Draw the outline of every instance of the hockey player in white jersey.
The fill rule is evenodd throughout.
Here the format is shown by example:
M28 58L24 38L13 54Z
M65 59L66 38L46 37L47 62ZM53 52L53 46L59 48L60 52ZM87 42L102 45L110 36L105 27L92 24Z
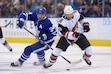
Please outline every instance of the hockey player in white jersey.
M5 46L11 53L13 51L12 48L7 41L3 36L2 28L0 26L0 41L4 47Z
M92 64L89 58L90 58L93 52L92 51L91 45L90 44L86 37L83 33L89 32L90 30L89 23L86 21L85 21L84 17L80 14L79 13L77 10L73 10L73 9L70 5L66 5L68 6L65 6L64 10L64 14L63 16L58 23L58 30L60 31L61 35L61 36L57 44L55 49L53 50L48 63L44 64L43 66L44 68L48 68L52 66L56 61L58 57L58 55L59 57L62 51L64 51L65 52L69 46L70 44L74 43L78 45L81 49L83 52L84 50L83 58L88 65L91 65Z

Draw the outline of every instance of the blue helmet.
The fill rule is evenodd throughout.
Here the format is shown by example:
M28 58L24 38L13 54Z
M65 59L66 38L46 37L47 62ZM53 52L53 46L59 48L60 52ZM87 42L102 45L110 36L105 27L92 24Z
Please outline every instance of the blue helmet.
M46 8L44 7L42 7L37 10L37 14L46 14Z

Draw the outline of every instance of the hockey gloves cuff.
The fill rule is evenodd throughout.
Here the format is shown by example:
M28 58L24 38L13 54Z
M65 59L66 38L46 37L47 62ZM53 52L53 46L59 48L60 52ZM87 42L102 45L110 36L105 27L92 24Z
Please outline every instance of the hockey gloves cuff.
M87 22L83 24L83 28L84 32L89 32L90 30L89 23Z

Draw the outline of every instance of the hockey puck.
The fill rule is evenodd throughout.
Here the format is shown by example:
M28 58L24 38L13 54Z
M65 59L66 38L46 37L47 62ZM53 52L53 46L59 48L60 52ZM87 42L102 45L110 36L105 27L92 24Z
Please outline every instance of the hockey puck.
M66 71L70 71L70 69L66 69Z

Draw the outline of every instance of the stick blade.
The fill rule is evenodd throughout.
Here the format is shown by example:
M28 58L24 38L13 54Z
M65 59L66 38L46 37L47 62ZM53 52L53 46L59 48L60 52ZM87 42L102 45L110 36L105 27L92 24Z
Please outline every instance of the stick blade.
M70 63L72 64L78 64L82 62L82 59L77 60Z

